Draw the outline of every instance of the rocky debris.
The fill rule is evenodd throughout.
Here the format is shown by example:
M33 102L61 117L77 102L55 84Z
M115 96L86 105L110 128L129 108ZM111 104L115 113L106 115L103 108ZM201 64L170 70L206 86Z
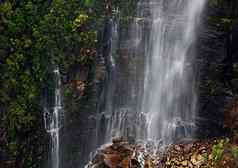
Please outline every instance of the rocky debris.
M238 168L238 146L229 142L229 140L224 139L216 140L198 141L194 141L167 146L163 151L159 151L152 147L154 143L143 143L129 144L127 140L121 137L112 139L112 144L106 146L97 152L94 158L88 166L88 168L218 168L222 167L227 168Z
M171 146L164 154L163 159L165 163L165 166L163 167L186 167L191 168L196 167L200 167L205 163L205 159L203 156L211 145L207 142L189 142L191 143L178 144Z

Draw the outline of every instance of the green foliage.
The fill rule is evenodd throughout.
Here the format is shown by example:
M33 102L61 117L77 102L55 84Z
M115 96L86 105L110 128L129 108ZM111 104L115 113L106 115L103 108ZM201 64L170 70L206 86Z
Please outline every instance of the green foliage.
M238 146L232 146L232 147L231 151L233 156L234 156L235 159L238 159Z
M228 17L224 17L212 16L214 17L209 17L208 20L210 24L220 28L224 30L228 29L232 24L234 20L234 19Z
M75 31L81 26L83 25L81 24L84 24L88 19L88 15L83 13L80 13L73 22L72 26L72 30Z
M206 84L206 88L208 92L208 95L211 96L215 96L217 92L217 85L216 81L210 80L208 80Z
M202 154L202 155L206 162L208 162L209 158L209 154L206 152Z
M90 66L94 60L97 37L97 32L102 24L104 11L104 0L97 1L93 0L71 0L35 1L31 0L13 1L7 0L0 3L0 63L1 76L0 77L0 108L4 106L6 119L4 121L7 132L7 142L5 145L10 156L15 157L20 154L22 159L23 167L36 167L40 157L33 157L34 149L40 149L43 143L34 139L42 136L43 127L40 118L42 115L41 101L42 97L42 89L49 86L51 81L49 78L51 71L52 64L58 64L62 71L66 74L71 74L75 66ZM41 155L41 152L36 155Z
M216 162L220 161L221 158L223 154L225 145L229 142L229 139L225 139L220 140L216 143L218 144L213 145L212 150L212 158L215 163L218 163Z
M94 5L93 4L95 3L95 0L85 0L85 5L86 7L90 7Z
M211 9L216 9L216 10L220 8L221 11L224 11L212 16L208 18L208 20L210 24L220 28L226 31L227 30L232 26L233 22L235 22L237 19L237 17L234 11L235 0L228 1L214 0L210 0L208 1L209 7L213 8Z

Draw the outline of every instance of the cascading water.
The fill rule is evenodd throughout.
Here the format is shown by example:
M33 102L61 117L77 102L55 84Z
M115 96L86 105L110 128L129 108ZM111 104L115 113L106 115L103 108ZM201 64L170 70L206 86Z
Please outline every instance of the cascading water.
M54 102L53 108L51 108L45 107L44 114L44 118L46 131L50 134L51 140L51 156L50 167L53 168L59 168L60 166L60 155L59 157L60 149L60 138L59 133L63 123L63 116L64 114L62 105L61 86L60 73L58 68L57 68L52 72L54 72L55 82L54 98L53 102Z
M113 129L110 121L113 116L114 104L114 97L116 74L116 69L115 56L118 44L118 23L112 19L108 21L107 30L109 33L108 37L110 38L105 40L106 41L105 45L108 46L108 56L106 60L107 76L105 85L104 98L103 103L105 103L102 113L100 110L97 119L97 131L96 129L97 137L96 144L99 145L103 144L109 141L111 134L110 129Z
M148 5L151 15L151 35L149 45L150 46L146 55L146 66L144 92L144 101L141 110L147 113L147 124L148 136L147 138L155 141L161 139L166 141L166 143L172 143L178 138L185 138L193 136L194 120L196 116L196 95L194 79L194 66L192 63L194 58L194 54L192 50L192 46L196 36L196 27L205 2L205 0L150 0Z
M109 33L109 37L107 44L109 44L109 50L106 62L107 71L107 75L104 92L105 96L102 104L104 105L103 110L99 112L97 119L98 122L97 127L97 145L101 145L105 143L109 143L113 137L117 137L121 136L126 137L135 137L140 136L145 128L145 116L142 114L136 111L136 97L138 92L136 86L136 72L138 68L134 60L133 53L129 53L129 51L134 51L138 46L140 39L138 39L137 33L133 35L133 39L126 38L128 43L129 40L130 44L125 46L118 40L123 40L119 38L120 33L120 29L118 21L118 18L112 18L108 24L110 28L107 33ZM117 51L122 50L127 51L122 55ZM129 62L133 63L133 65L129 65Z
M196 107L196 90L193 60L195 59L194 49L194 44L196 36L196 29L205 1L205 0L139 0L137 7L136 17L126 32L121 29L115 18L111 19L105 32L108 35L105 42L107 51L105 55L107 74L104 91L104 97L100 102L98 113L96 117L97 123L97 131L96 146L110 142L112 137L117 136L132 137L138 140L160 142L160 145L166 145L182 138L188 138L193 137L193 131L195 127Z

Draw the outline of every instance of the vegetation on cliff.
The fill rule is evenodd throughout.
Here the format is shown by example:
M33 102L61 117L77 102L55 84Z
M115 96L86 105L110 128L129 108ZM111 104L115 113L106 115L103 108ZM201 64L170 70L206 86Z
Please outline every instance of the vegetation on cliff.
M44 131L42 117L42 89L50 86L50 82L49 77L52 70L52 65L56 64L60 66L61 71L68 75L72 72L75 66L91 66L94 61L98 27L102 23L101 19L104 14L103 9L104 5L104 1L69 1L59 0L49 1L45 0L37 1L32 0L16 1L7 1L0 1L0 66L1 72L0 83L0 104L1 112L0 133L1 149L0 147L1 156L0 154L1 165L8 167L40 167L39 163L46 149L43 143L47 137Z

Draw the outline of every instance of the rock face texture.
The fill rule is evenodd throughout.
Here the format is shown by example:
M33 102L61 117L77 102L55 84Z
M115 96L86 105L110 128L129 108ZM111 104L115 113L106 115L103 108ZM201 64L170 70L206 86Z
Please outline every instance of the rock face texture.
M98 32L98 41L97 55L92 65L85 67L79 67L75 70L72 78L73 82L70 84L65 86L64 90L71 90L70 95L65 97L65 124L63 129L61 133L62 139L61 138L62 156L62 167L73 168L77 165L77 166L82 167L88 162L90 154L96 147L95 141L96 131L97 115L98 104L103 96L103 89L106 73L106 64L105 60L107 56L110 43L108 43L109 38L108 33L109 26L105 20L104 30L103 28L100 32Z
M225 1L220 1L208 0L206 9L202 18L203 24L198 32L199 36L197 43L197 61L199 76L200 78L198 88L200 94L198 100L200 109L199 110L198 124L200 128L198 134L202 137L211 137L223 135L227 132L223 127L225 108L237 94L238 84L237 86L238 73L237 69L238 61L238 51L236 46L238 39L238 19L237 21L238 13L237 0Z

